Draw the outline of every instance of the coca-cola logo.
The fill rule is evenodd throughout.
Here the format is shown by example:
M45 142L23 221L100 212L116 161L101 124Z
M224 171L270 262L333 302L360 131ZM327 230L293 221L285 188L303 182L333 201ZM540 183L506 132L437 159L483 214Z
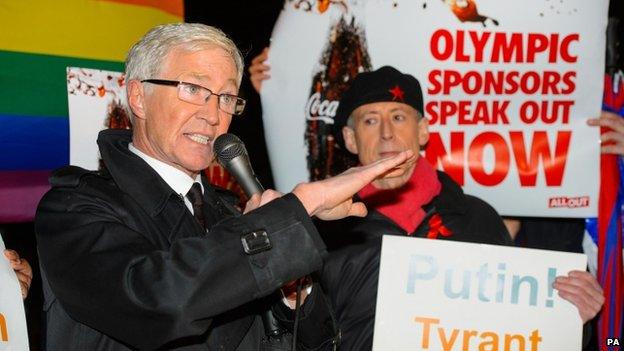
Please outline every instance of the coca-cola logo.
M333 101L325 99L321 99L321 92L317 92L311 95L306 105L306 120L312 121L316 120L320 120L328 124L333 124L334 120L333 119L336 113L339 103L339 101Z

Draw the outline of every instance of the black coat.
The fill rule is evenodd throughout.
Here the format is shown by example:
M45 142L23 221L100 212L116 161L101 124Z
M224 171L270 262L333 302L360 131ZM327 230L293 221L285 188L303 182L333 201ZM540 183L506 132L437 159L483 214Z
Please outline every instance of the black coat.
M321 268L325 247L302 205L294 195L286 195L243 216L229 203L230 195L204 183L205 216L209 225L207 234L184 205L183 199L170 188L146 162L128 150L130 131L101 131L98 142L105 169L99 173L74 167L65 167L51 177L52 189L45 195L38 208L35 225L43 277L47 326L46 341L48 350L144 350L167 349L202 350L258 350L263 333L257 314L271 305L284 323L288 324L289 312L281 302L263 299L285 283ZM304 305L298 338L306 348L330 344L331 319L320 289L315 289ZM272 246L269 250L250 255L244 252L241 240L242 235L259 230L267 231Z
M341 351L360 351L371 350L372 346L381 246L381 238L383 234L405 236L409 234L387 217L369 207L366 218L350 218L337 222L324 222L317 225L332 252L323 269L322 282L330 297L342 336ZM443 225L452 231L452 235L447 237L439 235L439 239L503 245L511 245L512 241L502 220L493 208L483 201L473 196L464 194L461 188L444 173L438 171L438 178L442 185L441 193L425 206L426 215L420 226L410 235L416 237L426 237L430 230L429 220L436 214L441 217Z

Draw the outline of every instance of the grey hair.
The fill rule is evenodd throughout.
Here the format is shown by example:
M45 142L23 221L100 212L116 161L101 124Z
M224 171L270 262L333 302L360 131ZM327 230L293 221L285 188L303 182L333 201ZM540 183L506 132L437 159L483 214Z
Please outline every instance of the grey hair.
M234 62L237 72L237 82L240 87L244 68L244 63L242 55L232 40L218 28L198 23L174 23L156 26L149 31L136 43L129 50L125 63L125 79L127 83L133 80L141 80L153 78L158 78L164 60L173 48L180 46L189 51L196 51L204 49L208 46L216 46L221 48L229 54ZM132 120L133 113L126 99L126 107Z
M346 126L352 129L354 129L354 119L353 114L350 114L346 122Z

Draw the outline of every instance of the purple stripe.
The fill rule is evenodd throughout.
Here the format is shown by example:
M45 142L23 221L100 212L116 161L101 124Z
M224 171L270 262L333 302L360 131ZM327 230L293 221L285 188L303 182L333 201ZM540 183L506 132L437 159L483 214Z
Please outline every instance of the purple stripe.
M45 192L50 188L48 180L51 171L46 170L40 171L4 171L0 172L0 223L12 223L33 221L37 205Z

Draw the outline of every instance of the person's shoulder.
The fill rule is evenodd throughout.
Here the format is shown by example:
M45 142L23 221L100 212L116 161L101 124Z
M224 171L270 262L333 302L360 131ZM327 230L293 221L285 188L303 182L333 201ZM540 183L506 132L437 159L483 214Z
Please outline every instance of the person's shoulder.
M466 211L463 215L467 227L466 232L471 233L470 237L467 241L501 245L512 245L513 243L505 226L500 215L490 204L480 198L473 195L465 194Z
M466 208L468 212L484 216L490 216L495 217L500 219L498 212L488 203L482 199L476 196L468 194L464 194L466 203Z
M44 196L41 201L40 205L45 205L50 203L67 202L77 197L86 200L95 200L99 198L108 198L119 193L119 190L106 170L94 171L75 166L67 166L53 171L49 178L51 188Z
M79 186L84 179L88 179L90 177L101 177L101 172L97 171L88 170L77 166L70 166L72 165L60 168L52 172L49 178L49 181L52 188L75 188Z
M67 166L56 170L52 173L49 179L50 185L52 190L66 190L73 189L83 191L92 191L99 189L106 191L110 191L112 187L115 187L115 183L105 167L99 170L89 170L76 166Z
M476 216L481 219L494 218L502 222L501 218L495 209L487 202L476 196L465 193L459 184L454 181L449 175L439 170L437 174L444 190L444 195L446 198L444 204L451 205L471 216Z

